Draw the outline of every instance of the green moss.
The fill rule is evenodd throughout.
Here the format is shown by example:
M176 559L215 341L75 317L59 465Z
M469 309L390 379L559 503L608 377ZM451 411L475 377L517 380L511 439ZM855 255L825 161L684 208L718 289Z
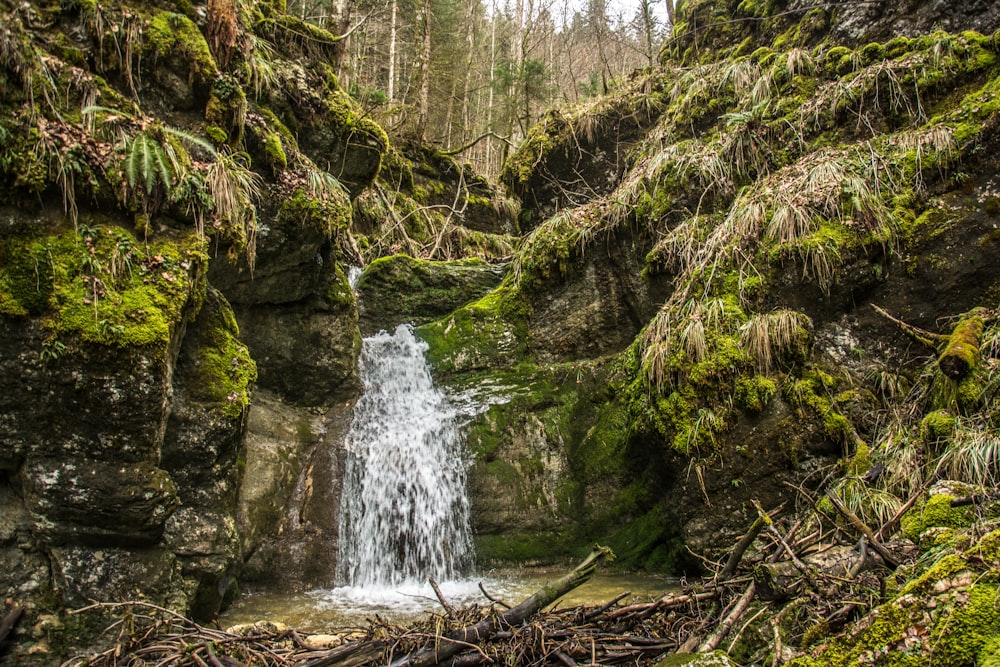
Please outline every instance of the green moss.
M938 366L944 374L953 379L963 378L975 369L979 361L979 342L982 336L985 324L981 316L973 315L958 322L949 338L948 343L938 359Z
M330 193L321 198L315 197L304 188L299 188L281 201L276 223L291 228L297 228L314 232L330 238L347 230L351 222L351 207L348 195L343 192Z
M223 129L215 125L209 125L204 128L205 135L217 146L225 144L229 141L229 134Z
M824 56L824 68L829 75L835 75L845 73L841 71L844 67L841 63L849 62L853 52L849 48L842 46L836 46L829 49Z
M276 175L287 168L288 162L287 157L281 139L280 135L274 132L265 132L263 142L265 154L267 156L268 164L274 174Z
M337 89L324 99L324 104L329 120L329 124L348 138L354 134L362 134L375 143L375 148L381 154L387 152L390 141L384 129L367 115L357 102L344 91Z
M866 65L870 65L883 60L885 57L886 51L882 44L878 43L868 43L860 51L862 62Z
M946 410L938 410L927 414L922 420L920 426L920 431L921 439L928 444L935 443L948 439L954 431L956 421L954 415Z
M196 307L204 253L204 241L192 233L171 238L163 237L140 244L127 232L120 228L106 225L89 226L81 221L79 235L71 230L55 235L4 241L0 250L5 260L0 267L0 300L7 314L41 315L45 326L56 336L77 335L84 341L117 346L154 346L166 354L166 347L187 312Z
M580 223L569 213L555 215L537 228L523 243L518 252L516 260L520 268L520 285L527 287L540 287L554 279L567 276L574 261L580 257Z
M566 544L565 536L552 532L532 533L515 533L511 532L500 535L476 535L474 539L477 560L482 563L549 563L568 558L572 555L570 550L560 549L559 545Z
M239 329L234 315L229 305L220 294L214 293L206 302L196 321L196 330L193 336L196 342L194 377L188 390L193 399L207 403L224 416L230 419L239 418L249 405L251 388L257 377L257 368L246 346L239 341Z
M486 296L457 310L450 316L420 327L416 333L430 345L427 357L435 371L444 374L489 368L498 369L511 367L527 357L527 321L530 310L529 303L521 292L506 283Z
M993 530L982 537L977 544L966 553L966 557L974 557L979 559L984 563L988 565L994 565L1000 562L1000 530Z
M860 476L865 474L871 467L872 460L870 447L865 442L859 442L856 446L853 456L850 458L846 467L846 474L854 476Z
M638 519L628 523L606 539L607 545L612 548L620 565L630 568L639 568L654 572L677 572L685 554L684 546L675 525L667 516L662 508L656 507Z
M947 554L938 560L922 574L918 577L908 582L900 591L899 595L925 595L930 592L934 585L969 569L967 562L960 556L956 554Z
M826 434L833 440L852 445L855 440L855 430L852 423L840 412L828 397L819 393L834 386L835 380L829 375L818 369L811 369L803 375L802 379L790 381L784 388L784 394L789 403L801 411L809 410L815 413L821 420Z
M975 663L977 667L1000 667L1000 634L997 634L984 644L979 654Z
M977 584L950 590L934 595L935 608L931 614L917 596L907 596L906 600L884 604L876 610L870 623L864 625L860 631L832 641L810 657L793 660L790 665L801 667L825 665L833 667L861 664L874 664L892 667L906 667L931 664L946 667L961 667L974 664L976 657L996 634L1000 616L997 586ZM957 562L949 561L948 567L957 567ZM938 574L947 575L947 567Z
M247 112L247 100L240 84L230 75L220 75L213 80L210 97L205 110L205 117L208 122L225 130L231 145L236 146L242 144Z
M36 239L15 239L0 241L0 313L8 315L38 315L49 309L53 286L53 272L52 241L46 240L41 242Z
M905 514L901 523L901 529L904 536L915 541L919 539L920 534L930 528L941 526L945 527L962 528L969 527L971 519L969 507L952 507L949 502L955 498L948 494L937 494L930 497L922 507L915 507Z
M958 606L947 618L936 623L931 633L930 642L934 664L946 667L952 666L956 667L973 664L978 654L991 638L996 636L1000 627L1000 598L996 585L972 585L963 595L969 596L963 605Z
M704 360L691 366L688 375L688 381L698 389L708 389L718 386L718 382L734 377L752 364L751 358L736 336L721 335L715 337L710 352Z
M205 39L198 27L192 20L183 14L161 11L153 15L146 30L147 44L152 51L161 58L168 58L174 55L179 55L190 64L196 79L205 85L214 79L218 73L218 68Z
M899 36L892 39L884 45L884 52L887 57L892 58L897 58L906 54L913 50L912 41L909 37Z
M560 111L549 111L541 122L532 127L525 138L516 151L504 164L500 175L501 181L513 186L523 186L530 180L536 166L544 161L548 155L560 142L560 138L570 130L571 126L567 118Z

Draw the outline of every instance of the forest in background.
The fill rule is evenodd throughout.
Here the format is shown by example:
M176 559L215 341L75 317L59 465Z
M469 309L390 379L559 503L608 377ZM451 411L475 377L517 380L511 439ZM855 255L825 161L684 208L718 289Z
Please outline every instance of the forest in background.
M669 34L673 0L635 0L624 5L600 0L318 0L289 0L286 10L341 37L335 65L341 85L392 135L433 145L442 151L458 153L481 173L496 178L503 160L551 105L581 103L612 90L635 69L655 65L658 49Z

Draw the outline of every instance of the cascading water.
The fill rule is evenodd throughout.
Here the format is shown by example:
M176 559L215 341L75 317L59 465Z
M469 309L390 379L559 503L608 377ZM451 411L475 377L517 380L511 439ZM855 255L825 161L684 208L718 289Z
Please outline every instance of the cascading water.
M359 368L364 387L345 444L347 455L341 505L338 580L351 587L386 586L423 582L430 576L443 581L466 574L473 564L468 502L465 487L466 472L457 425L458 411L433 384L424 356L427 345L415 337L409 326L401 325L393 335L383 332L364 339Z

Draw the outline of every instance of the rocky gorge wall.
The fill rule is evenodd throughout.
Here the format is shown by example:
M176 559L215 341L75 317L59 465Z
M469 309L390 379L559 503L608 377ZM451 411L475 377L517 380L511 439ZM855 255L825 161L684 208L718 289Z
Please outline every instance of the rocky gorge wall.
M681 2L675 35L663 49L660 68L635 74L619 93L578 108L551 111L508 162L501 177L522 202L520 222L527 234L500 289L421 330L441 382L462 388L495 382L508 397L470 425L472 502L481 560L551 560L598 540L612 546L626 567L698 572L699 558L718 559L755 518L753 499L768 507L798 505L800 490L842 473L856 452L883 451L866 462L880 471L902 454L885 446L885 418L925 376L924 355L942 351L919 343L883 312L944 336L974 308L996 309L997 15L991 6L978 13L944 9L939 3L801 6L789 3ZM562 185L585 178L589 199ZM945 24L966 33L932 32ZM943 404L929 402L920 409L931 413ZM952 404L951 413L976 413Z
M322 580L333 534L310 531L320 550L302 538L312 515L291 513L298 487L333 488L322 478L333 469L316 459L317 445L358 390L355 363L360 343L355 299L337 262L345 262L341 243L351 218L350 201L374 179L388 145L384 131L366 119L313 57L335 40L318 29L299 39L301 24L268 3L256 5L250 15L221 15L187 3L0 4L0 193L0 314L4 395L0 431L0 552L4 566L0 596L28 608L3 664L53 664L104 624L103 616L66 616L65 609L137 598L204 619L213 618L243 580L290 573L297 582ZM228 26L231 43L205 37L222 24ZM296 539L297 550L282 552L281 535ZM249 45L266 39L266 60ZM281 568L267 561L275 552L283 554Z
M266 2L234 17L212 14L200 3L0 3L0 329L0 595L30 606L4 662L51 664L102 622L62 613L95 600L143 599L207 619L243 584L286 588L331 584L342 435L350 422L361 334L411 321L428 344L436 378L452 392L473 392L492 406L467 427L473 524L480 563L550 562L575 554L596 539L613 546L622 567L690 574L723 553L754 517L751 499L769 508L802 503L800 495L834 475L867 490L866 476L900 461L947 455L963 434L995 424L992 405L998 253L998 45L996 12L989 3L946 11L936 2L805 7L795 2L689 2L656 68L637 73L610 97L551 112L504 168L511 199L455 161L421 147L395 145L358 110L323 63L337 41ZM981 317L982 354L954 378L936 367L940 341ZM359 309L344 268L364 260ZM561 184L583 177L592 196L582 199ZM873 307L938 338L909 331ZM908 401L915 412L885 426ZM448 216L423 212L460 203Z

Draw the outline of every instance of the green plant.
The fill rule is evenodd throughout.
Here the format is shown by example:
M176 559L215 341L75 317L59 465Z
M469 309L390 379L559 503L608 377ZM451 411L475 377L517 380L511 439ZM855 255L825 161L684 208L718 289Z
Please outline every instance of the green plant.
M249 169L249 157L244 153L219 153L215 162L209 165L206 177L206 181L214 203L215 218L214 225L234 242L233 249L241 248L245 250L245 255L251 271L255 267L257 223L255 202L261 198L263 183L261 177Z
M184 144L199 147L213 157L217 152L210 142L187 131L161 124L120 110L97 106L83 108L83 115L103 114L101 126L119 139L118 147L123 156L121 160L127 183L133 194L144 194L141 198L144 208L150 208L157 199L154 192L159 184L166 196L170 195L176 183L183 179L189 168L191 158Z
M328 172L315 169L310 169L307 176L308 189L311 196L317 199L334 199L340 196L347 194L347 190L339 180Z
M270 43L252 33L247 33L250 56L247 61L250 71L250 83L255 99L259 99L274 90L280 80L280 74L276 66L278 55Z
M991 425L968 420L958 420L951 442L938 461L937 470L948 478L963 481L988 488L995 488L1000 482L1000 437Z
M55 361L65 354L67 347L64 343L56 339L48 339L43 341L41 350L38 357L44 362Z
M866 525L878 527L884 525L897 514L902 505L900 499L891 493L868 484L863 478L857 475L849 475L840 479L832 487L842 500L845 506L860 518Z

